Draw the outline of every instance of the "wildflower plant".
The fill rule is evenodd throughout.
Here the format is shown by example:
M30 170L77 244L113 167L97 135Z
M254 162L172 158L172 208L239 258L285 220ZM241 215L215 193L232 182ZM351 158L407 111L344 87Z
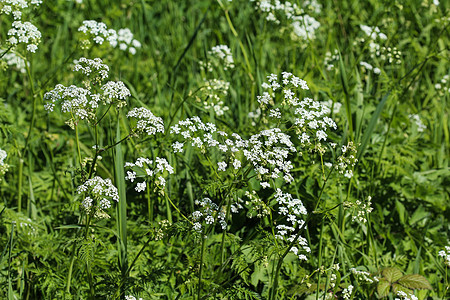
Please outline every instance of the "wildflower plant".
M188 5L166 1L142 2L0 0L0 82L0 246L0 298L115 299L179 298L212 299L364 299L386 297L403 299L448 298L448 254L446 234L448 198L448 112L447 27L449 20L443 0L401 3L397 1L343 2L339 11L323 1L256 0L252 1L195 1ZM412 274L404 275L399 268L424 274Z
M110 179L104 179L98 176L92 178L87 180L81 185L77 187L77 193L84 195L84 197L81 202L82 207L88 215L91 215L97 218L109 218L109 216L106 212L107 209L111 208L111 200L118 202L119 201L119 197L117 189L112 183Z
M68 114L70 117L67 123L73 130L80 121L84 120L93 125L97 124L102 118L99 114L102 106L108 109L113 106L119 109L126 105L126 98L131 95L127 87L120 81L115 82L113 81L104 82L108 77L109 67L103 63L101 59L87 59L83 57L77 61L73 71L82 73L84 77L83 83L84 87L80 87L73 85L67 87L59 83L52 91L45 93L44 98L47 102L44 107L47 111L52 112L57 104L61 106L61 111Z
M83 25L78 28L78 31L83 33L85 35L81 40L82 44L84 48L89 48L91 44L96 44L101 45L105 42L109 43L112 48L118 47L121 51L126 51L132 55L135 55L137 51L142 45L138 40L134 39L134 35L129 28L122 28L117 31L113 29L108 29L107 25L102 22L98 22L94 20L83 20Z
M306 40L315 38L315 31L320 27L320 23L312 16L306 13L304 9L309 10L313 13L320 13L321 9L321 5L315 1L305 1L302 8L289 1L282 2L277 0L273 1L269 0L256 1L256 9L265 14L265 19L269 22L284 26L291 32L291 37L295 40Z

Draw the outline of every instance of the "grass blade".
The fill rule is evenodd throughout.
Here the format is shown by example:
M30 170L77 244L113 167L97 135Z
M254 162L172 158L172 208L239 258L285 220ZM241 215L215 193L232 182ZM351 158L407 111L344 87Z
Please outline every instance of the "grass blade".
M123 157L122 146L120 143L115 146L115 152L114 167L116 178L116 185L118 190L119 196L119 202L117 208L117 221L119 236L119 243L118 247L119 253L119 268L121 271L122 277L127 275L128 264L127 249L127 213L126 190L124 170L124 162ZM120 115L118 115L116 134L116 142L121 141L120 120Z

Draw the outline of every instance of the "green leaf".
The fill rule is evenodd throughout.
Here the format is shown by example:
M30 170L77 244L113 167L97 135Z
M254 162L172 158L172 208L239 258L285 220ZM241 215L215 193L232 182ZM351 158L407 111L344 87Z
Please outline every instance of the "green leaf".
M408 296L413 295L413 290L407 288L397 283L396 283L392 285L393 289L393 293L396 295L397 295L399 291L405 292Z
M381 297L385 297L389 294L390 286L391 286L389 282L386 280L383 279L379 280L377 287L377 292L380 298Z
M388 281L388 282L393 283L400 279L403 275L401 271L398 268L394 267L388 267L382 270L382 272L383 277Z
M405 224L405 215L406 211L405 207L400 201L396 200L396 203L395 203L397 211L399 215L399 217L401 224Z
M364 134L362 138L361 144L358 150L358 156L357 158L359 162L365 151L365 150L369 143L370 137L371 137L381 113L384 107L385 103L386 103L391 91L389 90L384 96L377 106L377 107L370 120L367 128L365 129Z
M432 290L432 288L430 284L426 278L418 274L412 274L410 275L406 275L402 277L398 280L398 283L407 288L412 289L427 289Z
M423 219L427 217L429 213L428 213L422 205L420 205L412 215L410 219L409 220L409 224L412 225Z

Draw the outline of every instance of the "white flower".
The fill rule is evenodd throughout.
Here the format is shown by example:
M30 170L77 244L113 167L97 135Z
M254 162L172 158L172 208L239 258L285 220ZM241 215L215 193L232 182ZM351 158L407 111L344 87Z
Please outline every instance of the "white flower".
M37 48L37 44L39 44L41 37L41 32L32 23L28 22L15 21L12 23L12 27L8 32L9 37L8 42L13 45L17 45L21 43L27 44L27 50L34 53Z
M218 165L218 171L226 171L227 164L225 163L227 162L219 162L217 163Z
M4 160L5 160L7 156L7 152L4 150L0 149L0 165L4 165Z
M146 183L144 182L140 182L139 184L138 182L135 188L136 191L139 192L145 191L146 187Z
M88 34L92 35L92 40L97 44L102 44L106 39L112 48L115 48L118 44L120 50L125 51L128 49L128 52L133 55L136 53L136 48L140 48L141 44L138 40L134 39L131 31L127 28L122 28L117 31L113 29L108 29L106 25L102 22L98 22L94 20L87 20L83 21L83 25L78 28L78 30L88 35Z
M136 131L139 133L146 133L149 135L153 135L157 133L157 132L164 133L164 126L162 118L154 116L152 112L144 107L136 108L127 113L127 118L134 118L138 119L136 125Z
M78 186L77 191L78 194L87 193L86 197L82 201L82 205L86 210L89 214L94 201L97 201L97 207L96 216L104 216L103 210L111 207L110 199L111 199L117 202L119 201L119 197L117 188L113 185L111 179L103 179L97 176L84 182L82 185Z

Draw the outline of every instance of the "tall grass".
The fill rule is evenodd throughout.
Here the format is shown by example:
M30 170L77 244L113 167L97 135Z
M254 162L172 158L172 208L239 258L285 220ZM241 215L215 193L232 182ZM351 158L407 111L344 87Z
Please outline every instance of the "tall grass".
M360 299L393 298L448 299L449 209L450 142L448 119L449 71L449 5L444 1L407 1L403 3L384 1L293 1L281 11L272 7L272 17L254 1L81 1L43 2L39 7L23 9L21 20L35 24L43 36L35 53L27 52L24 45L10 47L8 31L14 19L6 13L6 2L0 2L0 110L0 151L0 184L0 299ZM295 105L286 109L285 87L273 91L273 103L260 104L272 73L280 83L287 71L307 82L309 90L295 89L295 96L329 103L328 117L337 123L336 130L329 130L326 142L311 135L312 144L300 140L301 134L320 130L295 124ZM57 105L51 113L43 107L49 100L47 93L57 85L87 87L93 93L102 93L107 81L122 81L131 94L94 109L94 121L76 117L74 110L64 114ZM266 133L276 128L288 136L293 148L283 159L291 164L292 184L283 177L286 172L270 177L260 173L257 163L276 173L268 158L252 161L243 148L229 149L238 139L233 133L248 142L258 134L264 153L287 148L280 137L273 147ZM134 54L112 47L106 39L101 46L78 30L84 20L102 21L110 29L129 28L141 45ZM109 78L103 81L72 71L79 58L100 58L109 68ZM141 106L163 120L164 132L141 133L130 111ZM110 180L117 190L118 202L108 196L94 198L95 192L78 188L96 177ZM225 45L233 57L232 67L212 49L219 45ZM23 72L17 65L8 65L7 56L12 53L26 62ZM300 203L307 213L296 212L292 222L289 209ZM321 24L315 31L304 21L309 15ZM271 106L280 110L280 119L268 117ZM206 143L206 137L227 146L227 150ZM195 117L218 130L203 129ZM176 132L176 126L192 135L189 139ZM111 207L100 208L102 197L111 202ZM194 130L182 122L188 118L197 126ZM88 195L97 206L86 209ZM298 7L293 18L288 13L295 3ZM136 163L138 158L148 159L144 167ZM194 144L197 137L205 141L201 147ZM183 143L183 151L176 152L176 143ZM172 169L161 168L163 158ZM283 234L280 225L293 227ZM364 32L362 25L370 26L372 32ZM369 38L382 32L386 37Z

